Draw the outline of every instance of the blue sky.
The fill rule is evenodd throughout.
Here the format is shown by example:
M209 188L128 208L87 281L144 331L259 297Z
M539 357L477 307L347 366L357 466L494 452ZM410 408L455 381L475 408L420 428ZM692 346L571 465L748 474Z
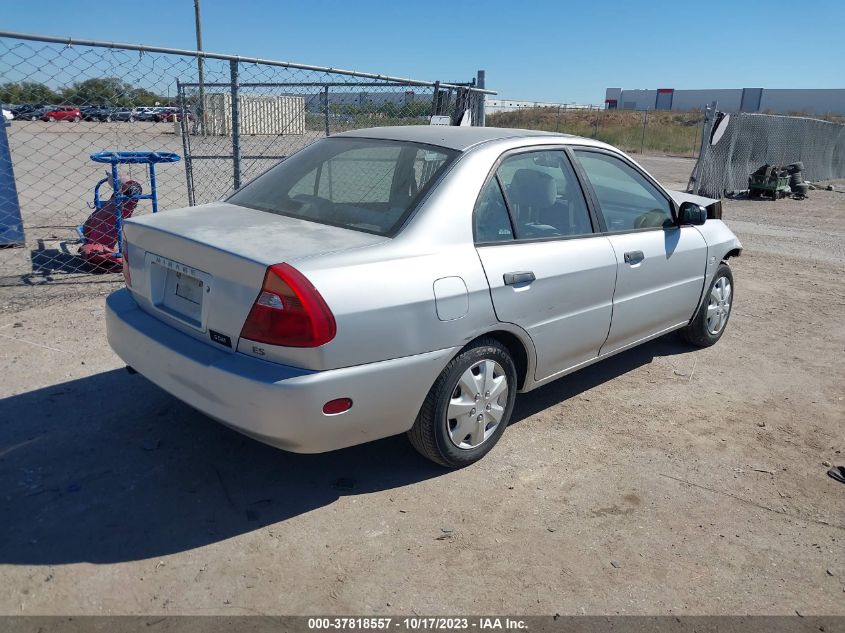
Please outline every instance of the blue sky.
M426 1L379 0L337 1L323 0L202 0L204 46L206 50L442 81L468 81L480 67L487 70L488 86L498 90L501 98L590 103L603 103L605 87L644 88L845 87L845 46L841 27L845 24L845 1L829 0L807 2L767 1L649 2L540 0ZM193 0L134 0L114 3L107 0L44 0L2 3L2 29L185 48L194 48Z

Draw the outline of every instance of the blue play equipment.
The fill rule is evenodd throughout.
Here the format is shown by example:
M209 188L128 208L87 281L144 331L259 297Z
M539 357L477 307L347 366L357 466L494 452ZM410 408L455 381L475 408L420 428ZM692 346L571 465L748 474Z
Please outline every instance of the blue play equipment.
M21 246L25 244L24 232L9 145L6 128L10 124L4 121L0 121L0 246Z
M160 163L172 163L181 160L177 154L166 152L99 152L91 155L92 161L111 165L110 175L100 180L94 188L94 216L108 205L113 205L114 217L113 231L116 238L115 249L107 254L116 263L122 263L122 247L121 241L124 205L131 200L151 200L153 213L158 213L157 186L155 166ZM144 164L148 166L150 192L144 195L139 188L124 190L118 172L118 165L131 165L133 164ZM107 182L111 185L113 192L111 199L106 201L100 198L100 187ZM77 230L83 244L90 244L91 240L85 233L85 225L78 225Z

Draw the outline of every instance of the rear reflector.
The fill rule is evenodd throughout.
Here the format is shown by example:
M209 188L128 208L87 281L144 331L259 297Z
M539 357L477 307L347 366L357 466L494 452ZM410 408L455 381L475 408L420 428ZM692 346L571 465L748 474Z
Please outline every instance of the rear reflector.
M339 398L325 403L322 410L325 415L336 415L344 412L348 410L352 407L353 401L349 398Z
M291 347L316 347L331 341L336 333L336 324L333 315L321 295L305 276L290 265L284 263L271 266L267 269L261 290L244 324L240 336L249 340L273 345Z

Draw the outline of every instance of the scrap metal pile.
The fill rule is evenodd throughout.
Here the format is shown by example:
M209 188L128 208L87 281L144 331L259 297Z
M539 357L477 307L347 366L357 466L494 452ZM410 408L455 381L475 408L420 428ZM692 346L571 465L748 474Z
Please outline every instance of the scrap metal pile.
M748 180L748 199L769 197L775 200L785 197L790 196L796 199L805 199L811 184L804 181L803 172L805 167L801 161L784 166L765 164L752 173Z

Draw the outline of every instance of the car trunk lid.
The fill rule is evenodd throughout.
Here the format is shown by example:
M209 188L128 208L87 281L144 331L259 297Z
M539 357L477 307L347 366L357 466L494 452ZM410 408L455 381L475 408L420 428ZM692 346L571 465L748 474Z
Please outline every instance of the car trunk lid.
M232 351L237 349L239 334L256 298L260 292L268 266L284 262L291 264L304 258L381 243L389 238L222 203L215 203L192 208L175 210L134 218L125 222L126 251L131 279L131 291L142 309L193 337ZM302 353L293 351L289 360L302 366Z

